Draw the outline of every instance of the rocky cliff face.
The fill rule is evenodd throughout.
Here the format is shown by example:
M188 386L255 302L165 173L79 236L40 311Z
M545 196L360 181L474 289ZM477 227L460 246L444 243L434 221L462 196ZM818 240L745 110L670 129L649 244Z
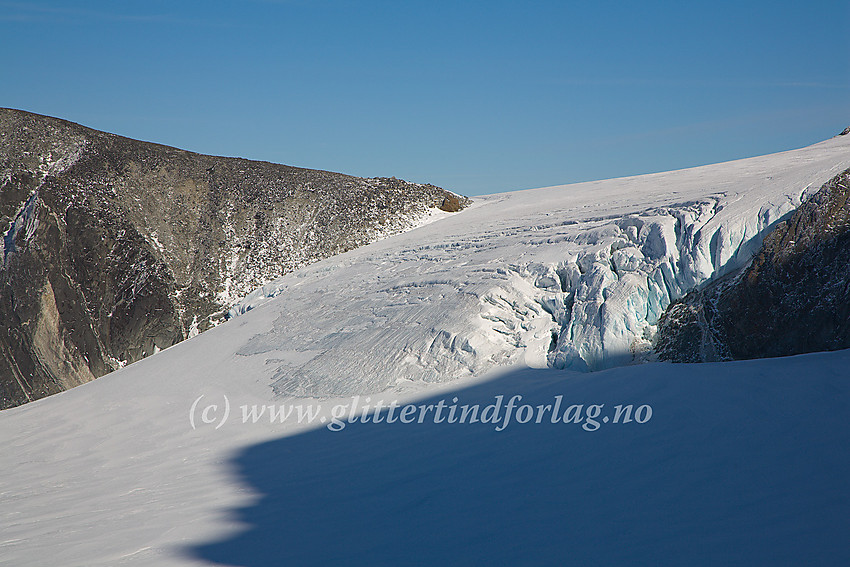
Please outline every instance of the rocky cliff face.
M850 188L850 169L828 182L790 217L767 235L760 250L747 268L688 295L669 306L659 322L656 351L661 359L677 362L695 362L782 356L850 347Z
M222 320L231 304L252 289L308 263L343 252L410 227L435 207L456 212L469 201L435 186L410 183L392 178L367 179L255 161L207 156L96 131L62 120L0 108L0 231L3 235L0 278L0 408L9 407L81 384L200 332Z

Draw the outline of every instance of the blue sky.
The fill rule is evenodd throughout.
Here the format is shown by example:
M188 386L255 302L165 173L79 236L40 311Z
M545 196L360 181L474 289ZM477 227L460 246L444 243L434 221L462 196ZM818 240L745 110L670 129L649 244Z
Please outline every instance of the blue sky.
M0 105L65 118L94 128L205 153L244 157L366 176L393 176L437 185L471 195L681 168L800 147L830 137L850 124L850 52L846 36L850 2L588 2L294 1L190 2L148 0L144 2L0 2Z

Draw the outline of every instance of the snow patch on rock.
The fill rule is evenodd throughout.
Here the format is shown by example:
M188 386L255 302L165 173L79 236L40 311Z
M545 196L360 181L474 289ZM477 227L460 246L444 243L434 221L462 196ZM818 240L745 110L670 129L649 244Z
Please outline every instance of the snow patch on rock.
M28 242L34 235L39 223L37 215L38 197L38 193L34 192L25 202L18 211L9 229L3 235L2 244L3 267L7 265L9 255L14 253L17 249L18 244Z

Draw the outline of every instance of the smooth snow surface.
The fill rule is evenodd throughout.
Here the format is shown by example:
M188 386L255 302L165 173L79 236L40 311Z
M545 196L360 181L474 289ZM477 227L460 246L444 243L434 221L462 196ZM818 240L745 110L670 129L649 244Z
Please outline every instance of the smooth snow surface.
M618 404L651 405L653 413L648 423L606 424L589 433L576 424L512 423L499 433L492 424L350 424L340 432L238 421L239 405L268 403L264 385L252 383L252 371L228 344L246 340L249 330L229 323L97 381L0 415L3 468L0 478L0 564L13 566L232 565L598 565L849 565L850 492L846 484L850 441L850 351L769 360L697 365L644 364L589 373L518 367L484 381L458 383L452 391L428 391L425 403L492 404L496 395L523 395L523 404L550 404L560 394L566 404L604 404L605 416ZM223 426L189 427L188 409L202 393L206 404L231 400L231 419ZM246 315L249 328L266 322Z
M296 272L252 296L233 311L244 314L194 338L83 386L0 414L0 566L230 565L728 565L850 565L846 542L850 511L846 472L850 466L850 351L759 361L697 365L646 364L604 369L639 359L656 317L669 297L745 261L766 228L839 171L850 167L850 139L840 137L802 150L684 171L479 198L469 210ZM322 404L322 416L357 392L374 392L368 402L491 404L497 396L523 395L522 404L603 405L601 417L621 403L653 408L647 423L604 424L592 432L574 423L513 423L498 433L492 424L354 423L335 433L320 423L242 423L242 406ZM591 374L547 367L603 369Z

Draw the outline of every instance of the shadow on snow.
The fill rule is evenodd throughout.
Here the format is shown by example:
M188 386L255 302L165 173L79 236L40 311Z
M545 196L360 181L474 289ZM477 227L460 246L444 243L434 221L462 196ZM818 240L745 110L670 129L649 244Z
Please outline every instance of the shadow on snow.
M804 357L776 361L701 365L646 365L585 375L547 370L520 369L498 379L423 401L489 405L497 395L523 394L522 404L552 404L554 395L563 395L563 404L606 404L600 416L611 415L615 404L649 404L654 411L648 423L604 424L592 433L573 423L512 424L499 433L492 424L418 424L354 423L337 433L324 428L248 447L232 459L238 478L260 496L256 504L232 512L247 528L234 536L185 550L193 557L219 564L246 566L354 564L384 565L461 564L518 565L611 564L648 565L781 564L850 564L846 539L850 516L850 491L847 484L849 430L848 354L827 359L816 376Z

